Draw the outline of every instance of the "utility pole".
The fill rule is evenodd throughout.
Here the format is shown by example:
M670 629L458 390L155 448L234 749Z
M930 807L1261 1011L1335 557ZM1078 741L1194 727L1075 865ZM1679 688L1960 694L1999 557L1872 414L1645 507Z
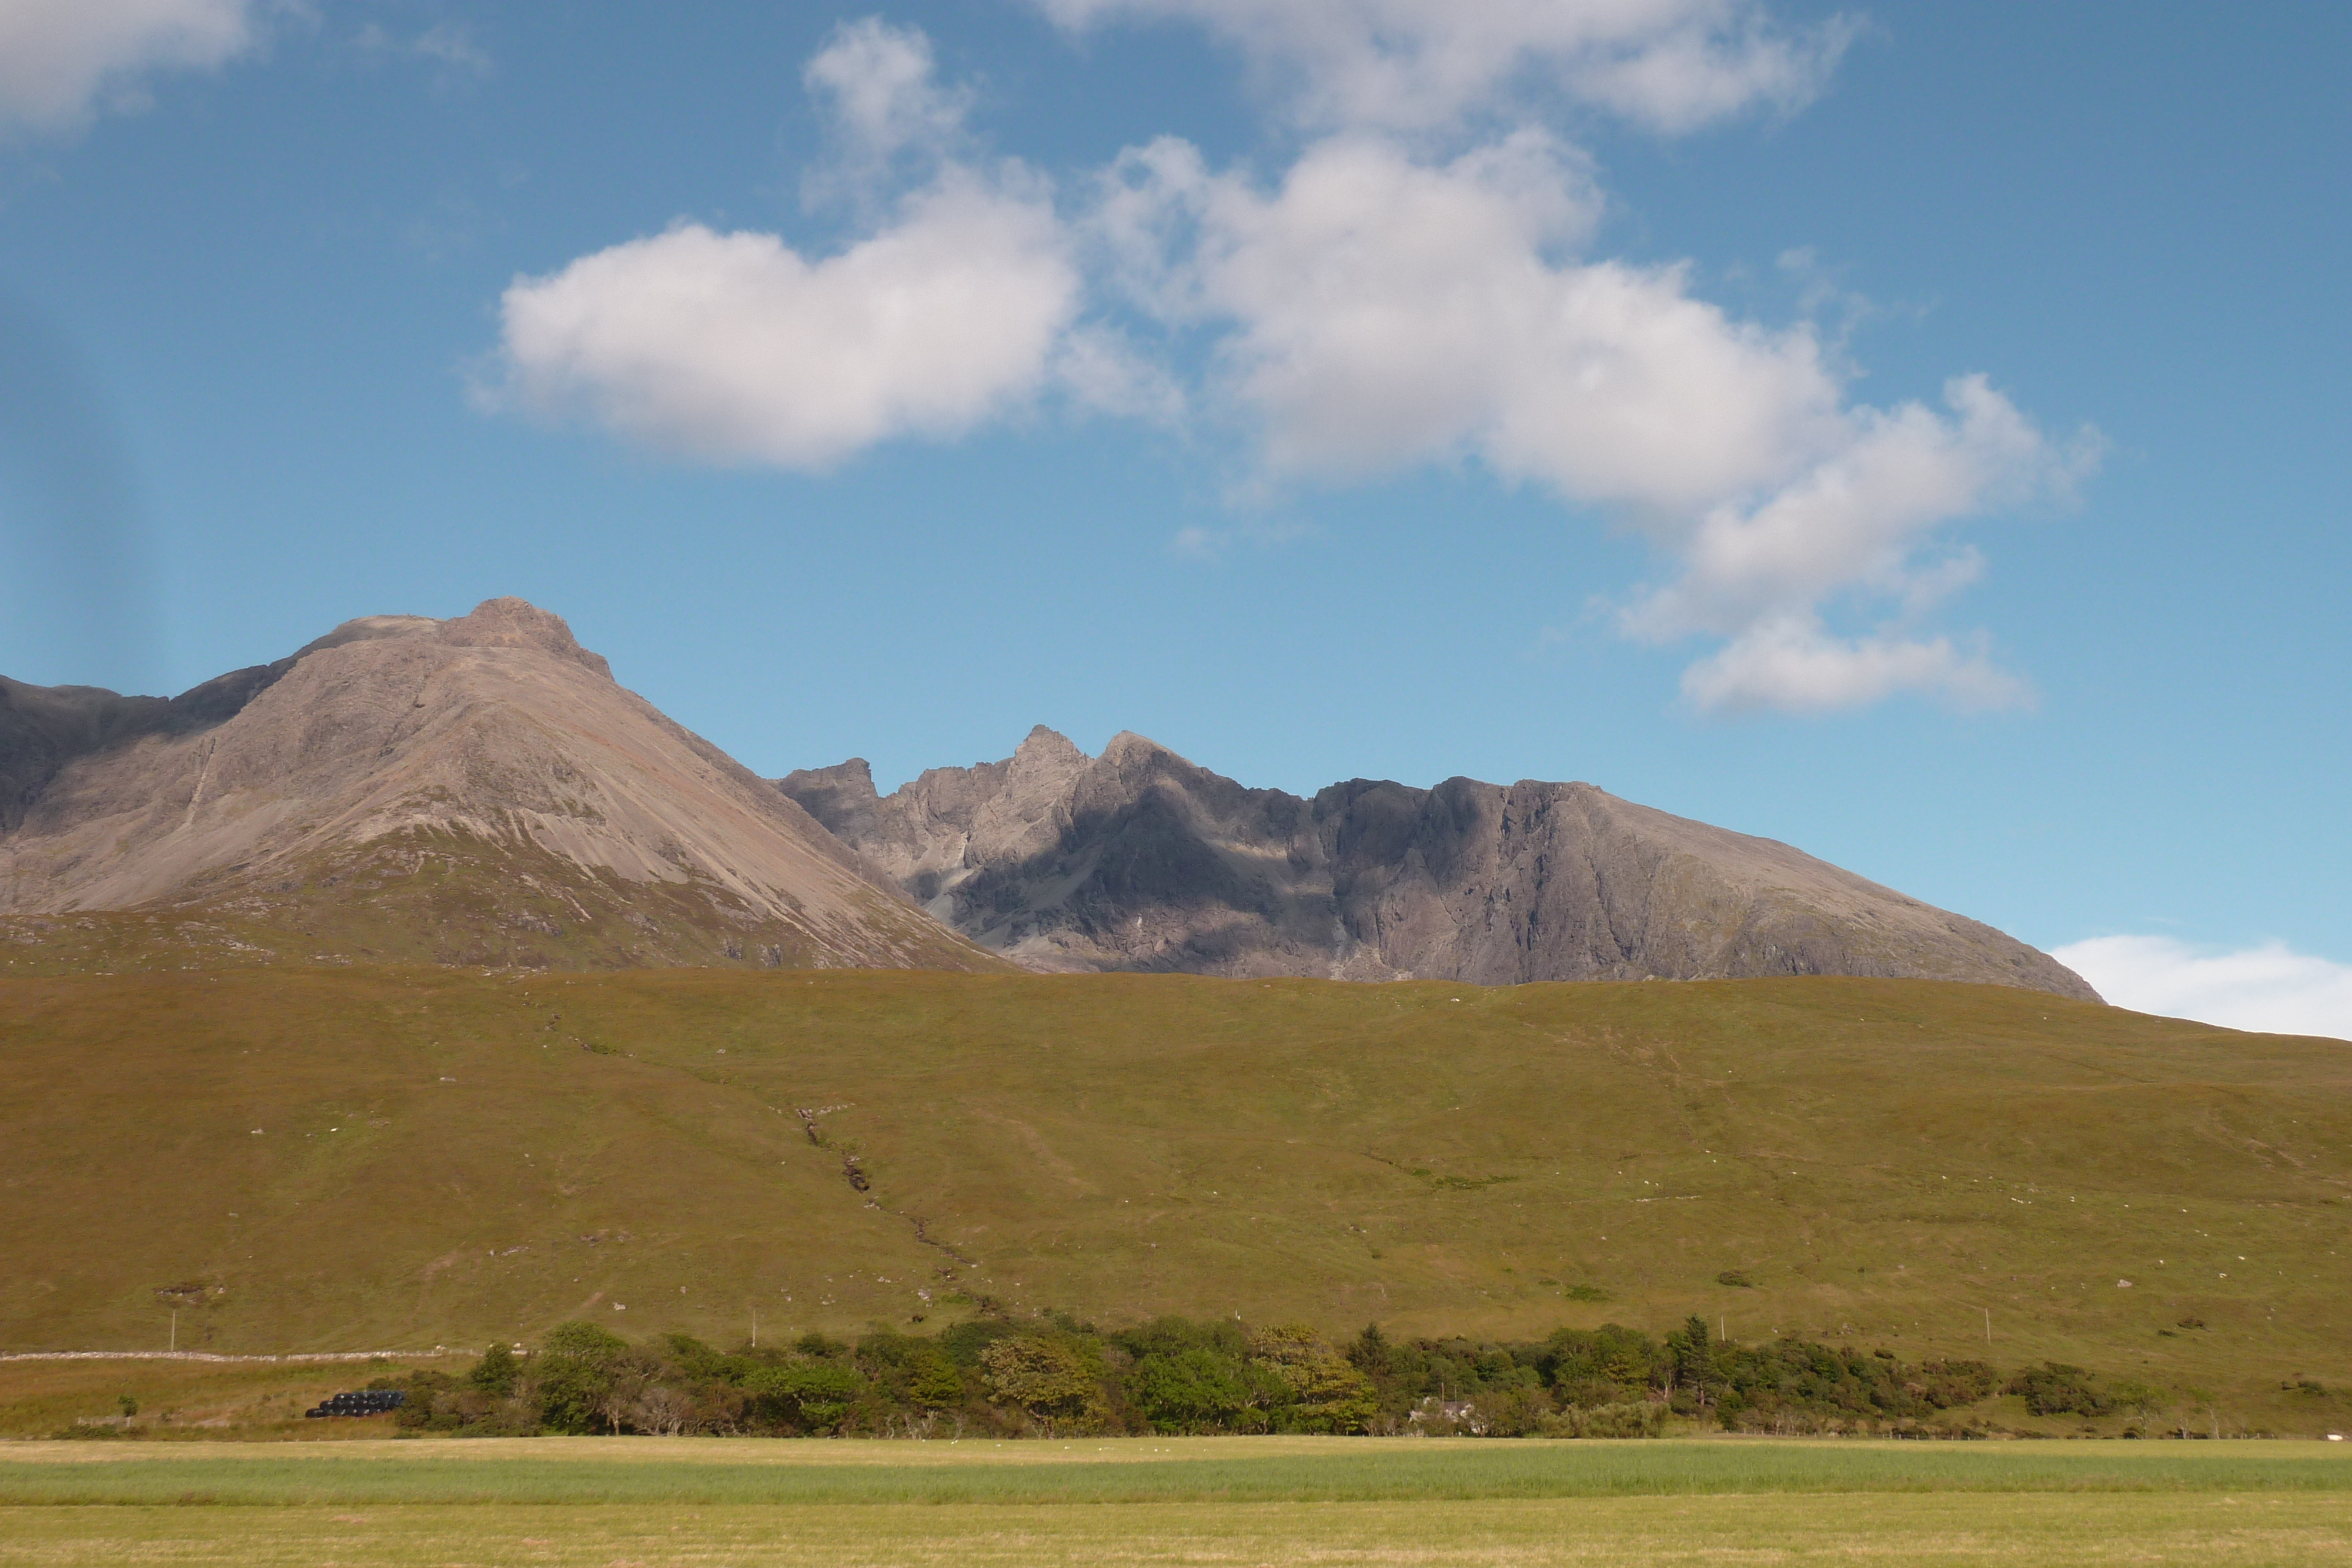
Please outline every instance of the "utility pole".
M171 1316L171 1329L170 1348L173 1353L176 1354L176 1309L173 1309Z
M1992 1336L1990 1320L1990 1310L1988 1306L1984 1311L1986 1339L1989 1345L1992 1343Z
M758 1315L756 1306L751 1309L752 1326L751 1340L752 1348L756 1348L758 1344Z

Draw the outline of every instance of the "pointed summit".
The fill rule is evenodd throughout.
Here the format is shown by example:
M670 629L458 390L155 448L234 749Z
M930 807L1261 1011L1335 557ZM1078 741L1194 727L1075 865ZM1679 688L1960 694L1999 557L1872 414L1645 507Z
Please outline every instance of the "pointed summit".
M609 681L612 677L608 663L601 656L581 647L562 617L541 610L520 598L503 597L485 601L467 616L442 622L437 630L440 640L455 647L529 648L566 659Z
M279 662L218 678L172 702L0 685L0 776L20 805L0 823L9 877L0 886L0 915L121 910L219 911L354 956L592 967L693 963L970 967L992 962L907 903L904 894L774 789L614 682L605 660L581 646L562 617L507 597L452 620L386 615L355 619ZM842 785L875 799L864 763Z

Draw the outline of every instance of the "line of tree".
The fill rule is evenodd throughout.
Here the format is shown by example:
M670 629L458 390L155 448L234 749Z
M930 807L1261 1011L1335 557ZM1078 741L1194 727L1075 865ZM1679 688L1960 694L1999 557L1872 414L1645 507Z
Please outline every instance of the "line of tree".
M1045 1437L1091 1434L1323 1433L1654 1437L1675 1415L1744 1431L1966 1434L1982 1425L1956 1414L2000 1391L2022 1396L2034 1415L2157 1413L2162 1396L2140 1384L2103 1382L2082 1368L2046 1363L2005 1379L1988 1363L1950 1358L1906 1364L1893 1354L1785 1338L1751 1345L1714 1342L1696 1316L1661 1338L1615 1324L1517 1343L1386 1336L1376 1325L1338 1343L1302 1325L1163 1318L1111 1332L1056 1312L1028 1319L982 1317L925 1337L882 1330L851 1343L811 1332L790 1344L720 1350L681 1333L634 1343L593 1322L559 1324L526 1356L497 1344L466 1375L424 1370L371 1384L408 1393L394 1420L404 1427L466 1435L560 1433Z

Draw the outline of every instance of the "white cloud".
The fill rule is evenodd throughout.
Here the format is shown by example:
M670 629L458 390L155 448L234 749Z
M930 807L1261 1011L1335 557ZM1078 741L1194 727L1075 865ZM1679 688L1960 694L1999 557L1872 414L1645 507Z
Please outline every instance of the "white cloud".
M647 446L707 459L818 470L894 435L954 436L1018 406L1056 381L1078 399L1130 413L1149 413L1169 392L1107 331L1074 332L1082 281L1046 184L1014 163L985 171L946 156L961 115L961 99L934 84L931 47L923 35L868 20L842 26L806 69L807 85L829 112L856 193L870 196L892 156L914 149L930 161L928 181L882 212L870 235L835 255L811 258L769 233L720 234L693 223L593 253L546 277L517 278L502 298L501 381L482 394L488 404L587 418Z
M719 234L694 224L580 258L551 277L519 279L504 295L502 349L508 377L493 397L546 413L583 413L643 444L706 458L821 469L864 447L903 433L952 437L1036 392L1078 300L1078 277L1045 196L953 171L908 201L890 227L835 256L812 261L765 233Z
M1121 17L1194 21L1238 46L1262 72L1280 78L1301 120L1323 126L1429 127L1510 108L1518 89L1535 84L1580 97L1659 130L1681 131L1757 104L1791 110L1814 98L1855 33L1855 24L1841 16L1801 34L1776 28L1752 0L1035 0L1058 23L1076 29Z
M943 89L936 79L933 49L929 38L918 29L892 27L874 16L839 26L826 45L804 68L803 83L828 110L837 136L850 146L859 162L880 162L907 148L943 149L960 131L970 95Z
M1688 667L1681 682L1685 695L1703 710L1733 713L1764 710L1812 713L1867 706L1903 693L1927 695L1966 710L2015 706L2030 699L2030 690L2017 678L1993 666L1981 647L1962 651L1948 637L1916 639L1887 632L1847 639L1829 633L1817 615L1801 612L1769 618L1739 630L1726 646Z
M0 130L68 131L78 128L100 107L138 102L141 78L159 70L215 68L252 46L256 34L251 0L0 0Z
M812 197L848 196L871 235L835 256L809 258L774 236L682 226L515 283L504 298L505 401L546 413L579 413L641 443L701 456L814 469L901 433L950 437L1056 388L1080 406L1171 423L1197 412L1246 432L1259 477L1352 481L1428 463L1474 462L1637 529L1675 568L1618 608L1620 630L1650 642L1712 641L1682 685L1700 710L1830 711L1916 693L1965 709L2015 706L2032 694L1993 662L1985 640L1923 630L1922 618L1983 571L1981 557L1947 537L1956 521L2063 489L2092 460L2086 447L2062 452L1980 375L1954 378L1937 403L1854 404L1838 353L1812 325L1746 322L1695 294L1689 270L1588 256L1605 206L1587 156L1543 128L1490 133L1535 77L1665 129L1811 93L1849 30L1794 40L1746 0L1037 0L1073 27L1119 16L1198 21L1295 77L1305 122L1331 124L1273 182L1209 166L1194 146L1170 137L1126 152L1101 173L1082 222L1065 224L1042 182L1014 165L980 169L963 125L970 97L940 86L929 39L870 18L839 26L803 76L831 121L833 155L809 177Z
M2277 940L2236 952L2205 952L2166 937L2123 936L2092 939L2056 948L2053 956L2088 980L2110 1004L2137 1011L2185 1018L2242 1030L2352 1039L2352 967L2294 952Z
M1577 259L1601 206L1582 158L1542 132L1525 131L1444 163L1423 162L1388 139L1354 132L1313 143L1272 191L1208 167L1190 144L1167 139L1126 154L1108 176L1095 226L1120 283L1140 307L1175 327L1205 327L1216 339L1222 397L1258 429L1270 471L1346 478L1464 455L1622 517L1681 563L1681 575L1628 607L1624 630L1654 642L1708 635L1728 644L1690 672L1685 690L1700 707L1822 710L1918 691L1971 708L2021 701L2024 686L1948 639L1912 637L1901 626L1981 568L1972 552L1936 549L1937 530L1955 519L2064 485L2075 467L1979 376L1955 379L1940 409L1853 407L1810 325L1774 329L1738 321L1690 292L1684 270ZM1824 610L1848 601L1887 601L1899 613L1868 636L1841 637L1825 629Z

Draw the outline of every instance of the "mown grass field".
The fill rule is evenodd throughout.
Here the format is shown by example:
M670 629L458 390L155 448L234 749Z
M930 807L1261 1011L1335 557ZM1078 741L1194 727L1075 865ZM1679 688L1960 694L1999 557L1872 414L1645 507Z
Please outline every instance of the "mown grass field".
M383 1564L627 1563L1538 1563L1838 1562L1958 1563L2334 1563L2352 1545L2352 1457L2324 1444L1519 1443L1214 1438L996 1444L564 1440L209 1447L194 1454L121 1444L12 1445L0 1452L0 1565L109 1562Z
M1114 1322L1163 1312L1524 1338L1613 1320L1660 1330L1696 1312L1743 1341L1795 1333L2018 1364L2057 1358L2167 1388L2179 1422L2308 1434L2352 1420L2346 1302L2352 1298L2352 1045L2235 1033L1997 988L1849 979L1478 988L1185 978L685 970L555 977L358 967L0 979L0 1118L11 1140L0 1183L0 1351L163 1348L176 1310L182 1348L267 1352L477 1345L587 1315L632 1336L680 1328L723 1343L809 1329L935 1328L989 1301L1014 1313L1054 1305ZM0 1364L0 1397L57 1417L106 1415L150 1370L110 1364L52 1399L43 1363Z

